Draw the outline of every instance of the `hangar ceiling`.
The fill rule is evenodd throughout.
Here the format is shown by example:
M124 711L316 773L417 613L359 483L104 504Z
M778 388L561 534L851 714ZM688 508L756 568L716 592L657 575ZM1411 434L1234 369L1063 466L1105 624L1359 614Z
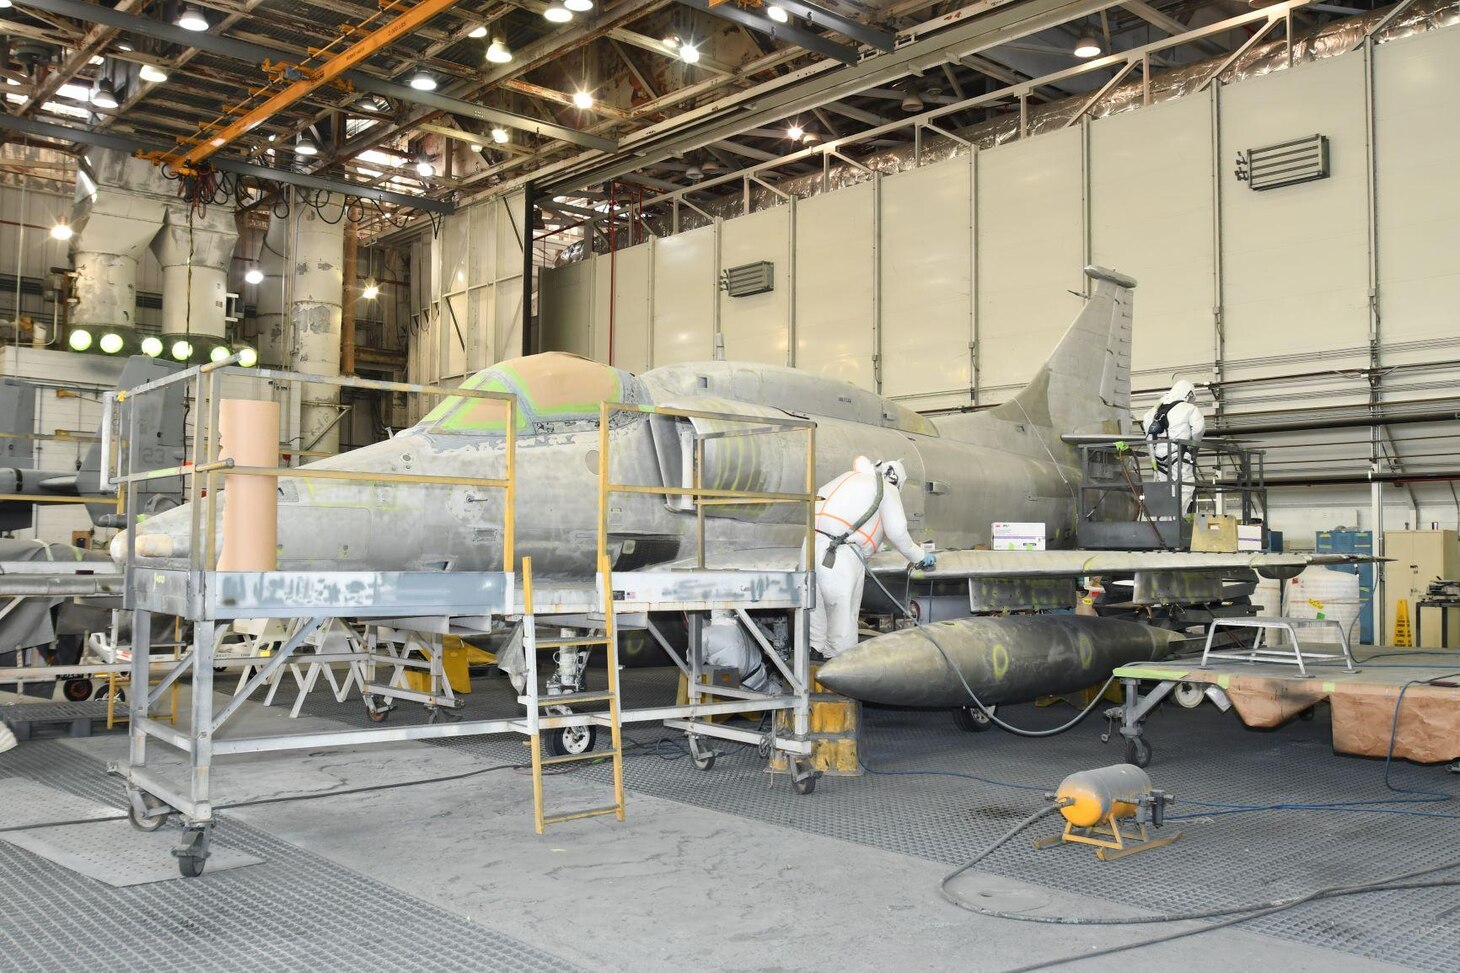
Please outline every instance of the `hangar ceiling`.
M1074 51L1083 39L1105 54L1130 50L1250 11L1240 0L977 0L967 4L921 0L775 0L768 5L702 0L567 0L578 12L542 0L383 2L379 8L353 0L117 0L111 5L78 0L18 0L0 10L7 114L172 147L168 162L190 152L443 200L461 201L532 175L558 193L626 176L659 193L766 163L820 141L849 139L935 105L956 103L1085 63ZM1024 99L991 99L943 120L960 127L1102 88L1120 69L1115 65L1030 89ZM1258 26L1249 24L1164 51L1148 63L1158 69L1220 56L1248 44ZM1376 5L1363 3L1311 3L1291 12L1294 32L1365 12ZM290 87L309 89L235 138L230 124ZM860 142L857 152L883 151L917 136L904 129ZM816 171L820 161L801 157L776 168L781 178ZM352 70L314 87L345 55ZM59 140L4 131L4 138L56 145Z

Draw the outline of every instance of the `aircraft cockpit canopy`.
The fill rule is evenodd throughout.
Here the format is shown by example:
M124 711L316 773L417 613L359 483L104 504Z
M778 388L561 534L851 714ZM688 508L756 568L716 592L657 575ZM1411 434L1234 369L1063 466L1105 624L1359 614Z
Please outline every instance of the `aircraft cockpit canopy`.
M638 380L627 371L567 353L551 352L510 360L475 373L460 387L468 389L515 393L518 402L517 427L518 435L554 431L566 431L580 424L586 428L596 425L602 401L638 404L648 401ZM451 395L440 402L416 427L421 431L462 435L502 434L505 430L507 406L500 400Z

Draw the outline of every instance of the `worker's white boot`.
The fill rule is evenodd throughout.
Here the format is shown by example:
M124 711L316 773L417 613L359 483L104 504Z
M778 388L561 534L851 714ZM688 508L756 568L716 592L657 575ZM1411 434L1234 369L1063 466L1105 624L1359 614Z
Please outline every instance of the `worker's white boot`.
M2 753L15 748L18 744L16 737L4 723L0 721L0 753Z

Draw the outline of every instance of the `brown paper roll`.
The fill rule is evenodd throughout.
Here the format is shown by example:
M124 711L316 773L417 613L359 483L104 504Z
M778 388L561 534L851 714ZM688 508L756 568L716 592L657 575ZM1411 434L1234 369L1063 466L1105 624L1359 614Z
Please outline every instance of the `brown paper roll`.
M256 475L229 475L223 493L222 547L216 568L221 571L272 571L277 569L277 477ZM279 463L278 435L280 416L279 404L274 401L223 399L220 404L220 458L233 460L237 466L277 467Z

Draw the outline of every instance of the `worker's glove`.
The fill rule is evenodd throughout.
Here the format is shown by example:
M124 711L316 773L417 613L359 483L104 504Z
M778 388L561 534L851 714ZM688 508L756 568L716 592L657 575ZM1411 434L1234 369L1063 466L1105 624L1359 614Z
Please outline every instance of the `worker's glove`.
M917 568L924 571L931 570L935 567L936 559L932 553L927 553L916 565Z

